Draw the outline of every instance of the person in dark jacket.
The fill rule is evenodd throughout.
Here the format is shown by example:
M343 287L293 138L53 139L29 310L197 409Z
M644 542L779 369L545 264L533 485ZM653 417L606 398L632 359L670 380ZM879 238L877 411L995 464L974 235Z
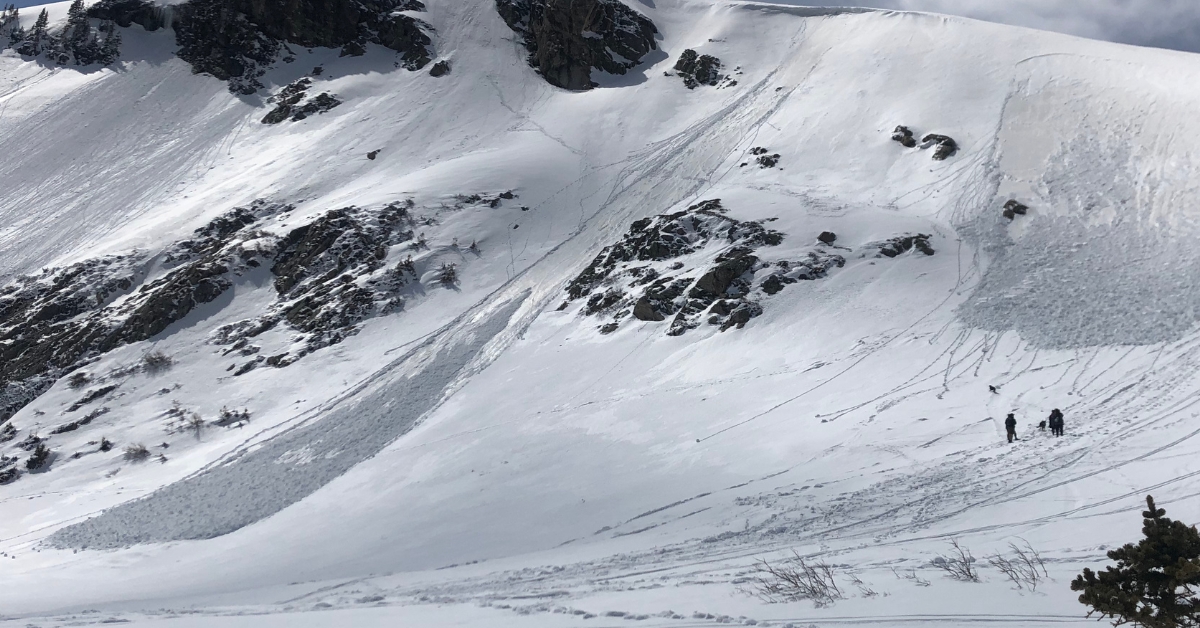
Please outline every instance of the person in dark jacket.
M1051 413L1049 417L1049 425L1054 436L1062 436L1064 432L1064 416L1060 410L1056 408Z
M1013 413L1009 413L1005 421L1005 425L1006 429L1008 442L1011 443L1017 439L1016 430L1016 421Z

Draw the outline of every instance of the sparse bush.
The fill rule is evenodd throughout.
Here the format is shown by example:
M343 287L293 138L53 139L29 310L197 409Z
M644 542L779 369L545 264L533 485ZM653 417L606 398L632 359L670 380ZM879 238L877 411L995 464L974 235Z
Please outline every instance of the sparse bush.
M136 443L126 447L124 451L124 459L131 462L140 462L144 461L150 457L150 452L144 444Z
M951 539L952 552L950 556L937 556L930 564L946 572L951 578L966 582L979 582L979 577L974 565L976 560L968 549L959 544L956 539Z
M1112 620L1114 625L1131 624L1148 628L1194 628L1200 625L1200 538L1196 527L1165 517L1165 509L1157 508L1152 497L1146 496L1147 510L1143 512L1144 524L1142 530L1144 537L1137 545L1128 544L1108 552L1108 557L1118 563L1098 573L1087 568L1071 582L1071 590L1080 592L1079 601L1090 607L1089 618L1093 613Z
M183 407L178 401L173 401L173 406L164 413L168 418L166 429L168 433L175 433L190 432L199 440L204 429L208 426L200 414Z
M443 263L439 270L439 281L443 286L452 287L458 283L458 279L456 267L453 263Z
M49 448L43 443L39 443L25 463L27 469L33 471L42 468L49 460L51 452Z
M174 366L174 359L160 351L152 351L145 354L142 360L143 368L145 372L151 375L159 375L167 372Z
M215 424L222 427L227 427L233 425L241 425L250 421L250 413L247 408L240 411L235 410L231 410L226 407L222 407L219 413L219 417Z
M1038 552L1032 548L1028 541L1024 541L1024 546L1019 546L1011 542L1012 558L996 554L988 559L989 564L999 570L1006 576L1020 589L1035 591L1040 582L1048 576L1043 560Z
M197 440L199 440L206 425L206 423L199 414L193 412L184 419L182 429L192 433Z
M72 389L76 390L81 389L87 386L92 382L92 378L88 373L81 371L76 371L69 376L68 381L68 386Z
M778 563L773 564L765 560L759 560L755 565L754 572L748 592L769 603L789 602L805 600L812 601L815 607L825 607L845 598L836 581L835 568L823 562L809 562L793 551L793 556Z

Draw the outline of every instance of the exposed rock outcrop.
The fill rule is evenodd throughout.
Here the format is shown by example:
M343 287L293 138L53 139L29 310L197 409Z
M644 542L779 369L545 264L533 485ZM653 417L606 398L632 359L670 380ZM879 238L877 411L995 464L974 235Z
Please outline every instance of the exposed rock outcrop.
M775 168L782 157L778 154L771 154L767 148L763 147L755 147L750 150L751 155L756 156L756 162L760 168Z
M250 95L263 86L258 79L279 56L288 42L303 47L341 48L344 55L361 55L370 42L399 52L401 65L410 70L419 70L431 61L433 54L429 25L405 13L424 10L424 5L417 0L319 0L312 2L297 0L191 0L175 7L173 25L181 58L190 63L195 73L205 73L229 82L231 91Z
M325 91L313 98L308 98L308 90L312 85L312 80L308 78L301 78L286 86L267 101L276 105L261 121L265 124L276 124L290 119L294 122L302 120L314 115L326 112L343 103L338 99Z
M892 140L897 142L907 148L916 148L917 142L912 131L906 126L901 125L896 127L892 135Z
M934 134L928 134L922 138L923 147L935 146L935 150L932 159L940 161L944 160L955 154L958 150L958 146L955 140L946 135Z
M699 55L695 50L686 49L675 64L674 68L688 89L694 89L700 85L717 86L724 77L720 74L721 66L721 61L716 57L709 55Z
M508 26L520 36L529 54L528 61L550 84L570 90L586 90L596 86L592 78L593 69L621 76L639 64L646 55L657 48L655 37L657 29L649 19L617 0L496 0L497 11Z
M0 422L7 419L51 386L59 377L94 357L121 346L152 338L203 304L213 301L232 285L228 275L258 265L262 252L254 245L243 246L243 241L255 239L242 230L278 206L260 204L233 210L194 232L194 238L178 243L162 255L163 276L144 284L149 258L143 253L106 257L19 278L0 290Z
M612 316L612 320L601 327L601 333L613 333L627 317L649 322L670 321L666 333L677 337L705 321L722 329L740 328L764 311L760 299L779 292L788 285L825 276L831 268L843 266L845 259L813 250L805 260L769 263L763 259L759 249L780 244L784 235L753 221L740 221L729 217L718 199L712 199L678 212L635 221L622 240L604 249L583 272L567 285L567 307L574 300L586 300L580 310L584 316Z
M1025 205L1014 199L1006 202L1003 209L1003 216L1012 221L1016 215L1026 215L1029 208Z
M896 257L911 250L915 249L928 256L934 255L935 251L932 247L929 241L931 236L924 234L912 234L895 237L876 245L878 247L880 255L891 258Z
M124 28L129 28L134 24L138 24L148 31L155 31L168 25L166 10L161 6L147 0L100 0L87 9L87 16L94 19L109 20Z

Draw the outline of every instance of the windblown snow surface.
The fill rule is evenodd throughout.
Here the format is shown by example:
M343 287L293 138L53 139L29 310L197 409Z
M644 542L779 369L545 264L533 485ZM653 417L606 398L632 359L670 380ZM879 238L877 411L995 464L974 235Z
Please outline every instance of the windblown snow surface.
M0 54L0 273L9 277L104 254L159 250L217 215L260 198L296 206L262 225L272 233L345 205L370 208L407 198L434 220L424 231L435 258L460 264L456 290L431 285L403 311L369 321L361 333L281 369L260 368L238 377L208 337L218 326L254 315L274 298L269 277L249 272L235 288L153 339L108 353L94 370L132 365L150 348L176 357L170 373L128 379L92 426L52 438L54 465L0 488L0 625L269 626L857 626L1092 625L1067 584L1084 566L1103 566L1106 548L1137 539L1145 494L1189 524L1200 520L1200 246L1200 87L1200 56L1108 44L940 16L874 11L815 11L748 2L644 0L629 2L660 28L660 51L629 75L598 77L601 88L576 94L551 87L535 74L490 0L426 0L439 52L454 68L442 79L395 68L393 53L377 48L358 59L315 48L263 77L273 91L323 64L317 85L346 104L300 122L264 126L265 96L239 97L174 57L171 31L124 30L124 60L112 69L77 71ZM629 320L607 335L574 304L560 311L565 284L636 221L715 198L738 220L769 220L785 241L758 252L773 259L802 259L822 231L835 231L846 263L821 280L800 282L764 300L764 313L739 330L704 326L673 338L664 324ZM835 564L844 599L821 609L808 602L769 604L745 593L754 563L795 553ZM1026 542L1043 554L1049 576L1035 591L1015 588L985 557ZM176 402L209 418L224 406L251 410L249 425L193 435L164 432L163 414ZM685 48L720 57L737 86L688 90L670 68ZM48 432L79 393L60 383L12 419L21 429ZM959 152L943 162L889 139L896 124L957 139ZM981 583L952 581L932 564L954 538L977 557ZM876 256L870 244L908 233L930 233L935 255ZM455 195L516 193L497 207L454 208ZM1057 406L1067 415L1066 437L1053 438L1033 426ZM141 441L168 460L126 463L120 448ZM757 168L750 148L781 154L778 168ZM1002 419L1015 412L1021 441L1005 443ZM1009 198L1031 208L1011 222L1000 215ZM104 435L119 447L71 458Z

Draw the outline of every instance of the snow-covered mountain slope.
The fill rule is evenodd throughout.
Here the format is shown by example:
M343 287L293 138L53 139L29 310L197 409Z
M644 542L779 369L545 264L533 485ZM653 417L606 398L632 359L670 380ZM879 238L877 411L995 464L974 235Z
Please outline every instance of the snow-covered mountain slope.
M245 97L175 57L171 30L124 29L121 64L81 70L0 54L0 271L8 277L1 338L45 358L5 357L4 382L24 381L4 453L22 471L41 437L52 457L0 489L0 614L14 625L79 625L117 619L148 626L538 625L852 625L1085 624L1069 578L1136 534L1145 493L1185 522L1200 520L1198 451L1197 216L1197 58L931 15L687 0L629 2L657 28L656 49L624 76L592 72L597 88L576 93L549 85L527 63L530 54L490 0L424 2L447 76L410 71L379 45L358 57L299 46L260 79L268 88ZM742 593L755 562L794 552L835 563L846 598L824 609L803 603L769 605ZM308 76L308 98L327 92L342 104L300 120L264 125L272 94ZM985 557L1026 541L1045 557L1049 581L1018 591ZM956 539L977 556L983 582L954 582L931 564ZM687 86L674 65L686 49L721 59L721 70ZM896 127L953 138L958 150L935 161L936 140L909 148L891 138ZM1067 415L1066 437L1054 438L1034 426L1056 407ZM1003 418L1017 415L1020 442L1005 443Z

